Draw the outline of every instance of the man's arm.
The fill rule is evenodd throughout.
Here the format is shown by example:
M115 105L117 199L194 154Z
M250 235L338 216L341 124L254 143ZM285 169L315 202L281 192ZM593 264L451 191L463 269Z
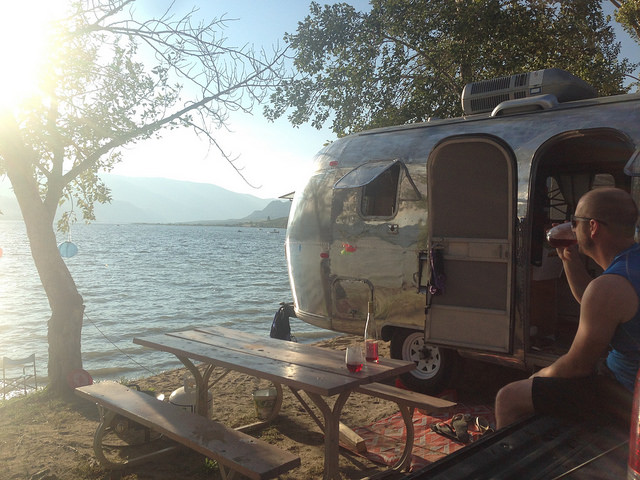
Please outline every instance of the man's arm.
M582 296L579 324L576 335L568 352L551 365L537 372L534 376L564 377L565 378L587 376L593 372L599 359L605 351L611 340L618 325L632 318L638 308L638 298L634 289L628 280L618 275L606 274L592 280L586 287Z
M557 249L558 256L562 260L564 271L572 293L575 299L581 304L582 299L585 289L592 280L592 278L589 274L584 263L579 254L577 245L570 247Z

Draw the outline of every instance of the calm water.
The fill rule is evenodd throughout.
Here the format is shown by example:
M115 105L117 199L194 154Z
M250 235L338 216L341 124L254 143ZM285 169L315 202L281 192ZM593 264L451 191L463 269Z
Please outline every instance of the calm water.
M182 366L172 354L150 351L132 343L135 336L194 327L219 325L268 336L273 316L282 301L291 301L284 251L285 230L225 227L116 224L73 225L70 238L78 247L78 254L66 261L86 306L82 342L84 368L96 379L134 379ZM50 315L48 303L32 260L23 223L17 222L0 222L0 247L3 253L0 260L0 356L20 358L35 352L39 377L46 376L47 356L47 321ZM329 337L331 333L292 318L292 331L301 343ZM68 239L60 235L59 243Z

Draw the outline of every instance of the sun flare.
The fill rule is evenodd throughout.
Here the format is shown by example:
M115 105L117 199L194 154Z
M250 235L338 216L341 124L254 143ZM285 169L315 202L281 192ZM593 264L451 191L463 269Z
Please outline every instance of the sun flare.
M26 2L11 2L5 1L0 4L0 58L2 62L2 72L0 76L0 108L14 108L19 106L21 102L38 94L38 76L46 58L48 47L48 31L51 21L63 12L65 2L61 0L38 0Z

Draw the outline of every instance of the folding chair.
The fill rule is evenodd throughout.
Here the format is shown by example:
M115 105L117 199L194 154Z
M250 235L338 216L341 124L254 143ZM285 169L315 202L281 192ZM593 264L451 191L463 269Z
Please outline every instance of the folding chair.
M21 359L12 359L8 357L3 357L2 367L3 393L3 399L14 390L22 389L26 395L28 389L37 390L36 364L34 353L29 356ZM16 373L17 369L22 369L21 375ZM8 371L12 376L7 376ZM30 372L33 368L33 373Z

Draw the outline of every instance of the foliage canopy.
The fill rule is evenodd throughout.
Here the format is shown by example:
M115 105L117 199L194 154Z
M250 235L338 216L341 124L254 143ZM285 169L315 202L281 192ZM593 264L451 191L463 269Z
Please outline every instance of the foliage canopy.
M347 4L320 5L312 2L309 15L298 26L296 33L286 35L285 40L295 52L293 58L297 76L279 86L271 96L271 104L264 110L268 118L275 119L286 114L293 126L309 122L318 128L330 121L332 130L339 135L374 127L423 121L431 117L450 117L462 114L459 95L466 83L528 71L554 67L567 70L593 85L601 95L622 93L624 76L635 67L628 60L618 61L620 48L597 0L574 2L552 2L537 0L459 0L411 2L400 0L371 0L371 11L359 12Z
M640 0L624 0L620 1L616 0L611 0L611 2L617 9L615 16L617 22L621 24L624 29L636 42L640 44Z

